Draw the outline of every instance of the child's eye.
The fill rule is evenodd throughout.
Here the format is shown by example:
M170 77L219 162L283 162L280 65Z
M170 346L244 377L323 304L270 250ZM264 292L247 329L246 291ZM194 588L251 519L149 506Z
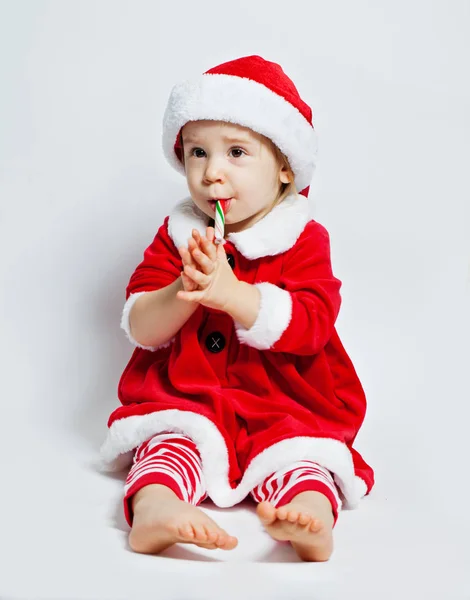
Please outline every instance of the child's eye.
M201 148L193 148L190 153L191 156L196 156L197 158L201 158L202 156L194 153L200 152L204 153L204 150Z
M246 153L240 148L234 148L230 151L233 152L239 152L242 154L238 155L233 156L236 158L242 157L241 156Z
M205 151L201 148L197 147L190 149L190 156L193 156L197 158L201 158L205 155ZM240 148L232 148L229 153L237 153L235 154L231 154L236 158L240 158L242 155L247 154Z

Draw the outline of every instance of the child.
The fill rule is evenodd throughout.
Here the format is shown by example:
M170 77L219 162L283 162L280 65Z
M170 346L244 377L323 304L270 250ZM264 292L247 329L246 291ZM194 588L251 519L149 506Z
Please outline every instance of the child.
M302 560L326 561L333 551L332 530L342 506L353 509L374 484L373 472L352 445L365 416L366 400L359 379L334 327L340 306L340 281L332 274L328 232L309 216L308 190L315 166L316 135L312 125L312 112L281 67L256 55L227 62L203 74L198 80L176 85L172 91L163 122L163 148L169 163L186 176L190 195L170 212L131 278L127 290L121 325L136 348L120 380L118 391L122 405L110 415L108 436L101 451L110 468L118 469L133 462L125 485L124 512L131 529L129 543L136 552L157 553L178 541L208 548L234 549L238 542L197 507L208 496L219 507L233 506L249 495L257 502L257 515L267 531L275 540L288 540ZM215 244L213 222L217 198L225 208L225 240Z

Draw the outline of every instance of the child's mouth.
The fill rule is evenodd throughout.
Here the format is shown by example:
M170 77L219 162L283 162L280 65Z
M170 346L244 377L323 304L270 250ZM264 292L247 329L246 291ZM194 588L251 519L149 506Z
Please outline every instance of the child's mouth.
M232 199L228 198L230 199L219 199L220 202L225 215L230 209ZM213 211L215 212L216 208L216 204L217 200L209 200L209 203Z

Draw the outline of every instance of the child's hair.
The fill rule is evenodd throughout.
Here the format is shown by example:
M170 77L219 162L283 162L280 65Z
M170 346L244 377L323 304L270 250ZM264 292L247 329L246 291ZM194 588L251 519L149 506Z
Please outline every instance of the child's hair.
M288 159L285 154L281 152L277 145L273 143L267 136L266 139L270 146L276 158L277 163L279 167L286 167L289 178L289 183L280 183L279 191L272 205L271 210L277 205L281 203L285 198L291 195L297 195L298 193L295 183L295 176L293 172ZM182 134L182 130L179 135L179 143L181 147L181 160L184 166L184 147Z

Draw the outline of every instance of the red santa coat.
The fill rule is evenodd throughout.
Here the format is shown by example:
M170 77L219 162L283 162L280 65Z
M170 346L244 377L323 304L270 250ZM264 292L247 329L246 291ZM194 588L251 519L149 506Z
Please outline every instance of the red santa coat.
M354 508L361 497L370 491L374 482L374 473L352 445L365 416L366 400L360 381L335 329L335 323L340 307L340 281L333 275L330 258L329 236L324 227L308 216L308 200L302 195L292 195L251 228L228 236L225 248L230 263L238 279L258 286L261 294L259 315L253 326L247 330L226 313L200 306L171 341L156 348L139 346L130 333L128 316L134 302L143 293L167 286L180 276L182 264L177 248L186 244L194 227L204 234L209 220L189 198L178 204L161 227L132 276L127 288L122 324L129 338L137 346L119 381L118 395L122 405L110 415L108 435L100 451L105 464L110 469L118 469L131 462L134 449L145 440L162 431L173 431L188 435L196 444L201 456L208 494L217 506L226 507L238 503L267 476L297 460L311 459L332 471L345 508Z

